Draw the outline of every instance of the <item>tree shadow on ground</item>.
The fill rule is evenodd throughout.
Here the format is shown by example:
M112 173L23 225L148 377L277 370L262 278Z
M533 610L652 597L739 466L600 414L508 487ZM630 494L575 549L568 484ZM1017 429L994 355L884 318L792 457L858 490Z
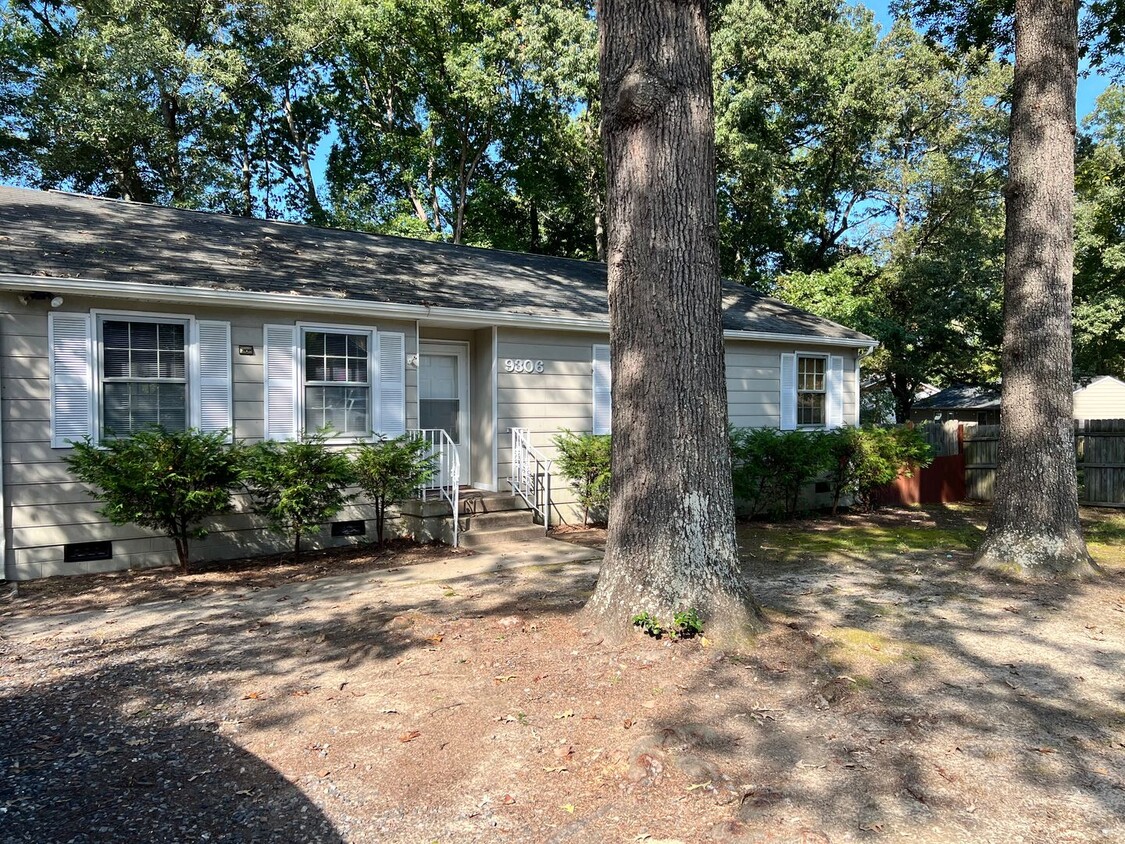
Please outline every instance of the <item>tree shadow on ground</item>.
M61 683L45 683L5 699L0 727L0 796L2 837L6 842L45 842L207 840L214 842L343 842L342 836L302 791L276 770L223 737L208 723L169 719L158 710L140 709L129 715L121 711L121 700L98 691L137 685L156 698L171 694L144 666L126 666L79 676Z

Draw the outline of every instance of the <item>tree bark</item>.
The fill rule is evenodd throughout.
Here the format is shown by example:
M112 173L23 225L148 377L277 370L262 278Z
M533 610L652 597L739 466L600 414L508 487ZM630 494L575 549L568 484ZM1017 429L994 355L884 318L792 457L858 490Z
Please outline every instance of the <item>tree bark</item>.
M1073 262L1074 171L1078 0L1045 3L1038 0L1017 0L1015 24L1016 51L1010 135L1009 180L1006 190L1006 225L1001 420L995 500L986 535L977 554L977 564L1018 576L1087 576L1097 570L1087 552L1079 521L1073 423L1071 321Z
M587 616L610 636L626 634L633 614L647 611L668 624L676 610L696 609L704 620L705 635L741 641L760 625L760 613L741 574L735 541L722 329L709 32L706 0L600 0L599 11L600 70L607 177L608 260L613 402L612 485L606 553L597 587L586 608Z

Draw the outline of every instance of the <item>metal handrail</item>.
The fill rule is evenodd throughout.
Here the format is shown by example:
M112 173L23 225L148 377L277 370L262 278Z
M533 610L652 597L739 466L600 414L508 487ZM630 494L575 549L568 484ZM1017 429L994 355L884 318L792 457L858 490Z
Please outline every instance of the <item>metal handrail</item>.
M547 458L531 444L529 430L522 428L511 428L512 463L508 481L514 493L521 497L528 506L541 518L546 532L550 527L551 483L551 468L553 461Z
M443 429L413 429L409 432L412 437L424 440L429 447L429 457L435 461L434 473L429 483L419 488L418 493L421 500L426 501L431 493L450 503L453 522L453 547L459 547L459 532L460 458L458 450L448 433Z

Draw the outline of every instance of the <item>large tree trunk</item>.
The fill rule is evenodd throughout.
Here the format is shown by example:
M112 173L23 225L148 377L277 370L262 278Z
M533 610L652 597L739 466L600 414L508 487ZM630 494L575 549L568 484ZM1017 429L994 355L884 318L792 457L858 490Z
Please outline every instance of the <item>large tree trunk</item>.
M1078 0L1047 3L1036 0L1016 0L1016 57L1010 134L1009 181L1006 191L1006 246L1001 423L995 500L986 535L977 555L979 564L1017 575L1082 576L1094 571L1080 528L1072 415L1071 305L1073 266L1073 209Z
M608 256L613 406L612 490L605 562L586 613L609 635L624 633L634 613L650 612L667 624L676 610L696 609L705 621L706 634L740 639L755 628L760 616L741 575L735 543L721 313L709 31L706 0L601 0L599 7L600 68L607 175Z

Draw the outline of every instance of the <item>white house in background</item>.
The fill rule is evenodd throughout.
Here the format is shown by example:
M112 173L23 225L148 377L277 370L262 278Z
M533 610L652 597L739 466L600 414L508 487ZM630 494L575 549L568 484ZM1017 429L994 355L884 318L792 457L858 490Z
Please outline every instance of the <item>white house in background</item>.
M1074 390L1074 418L1095 420L1108 419L1125 419L1125 382L1113 376L1105 375L1093 378Z
M932 420L984 424L999 424L1001 408L1001 386L980 387L957 385L942 390L916 403L911 415L912 421L923 422ZM1113 376L1103 375L1079 382L1073 393L1073 418L1096 420L1125 418L1125 383Z
M0 535L6 579L20 579L168 564L173 557L170 542L145 530L109 525L63 463L71 441L127 434L150 424L228 431L238 440L289 439L303 430L330 427L340 442L423 430L443 455L442 474L450 499L463 487L522 494L552 522L572 517L572 497L561 478L544 490L555 435L561 430L609 432L611 391L605 266L600 264L158 207L58 193L0 188L0 374L3 469ZM871 338L738 285L723 288L730 416L733 425L823 428L858 422L859 359L875 345ZM194 550L198 559L216 559L281 548L250 512L235 512ZM349 529L324 531L318 543L352 542L371 514L360 505L339 516Z

